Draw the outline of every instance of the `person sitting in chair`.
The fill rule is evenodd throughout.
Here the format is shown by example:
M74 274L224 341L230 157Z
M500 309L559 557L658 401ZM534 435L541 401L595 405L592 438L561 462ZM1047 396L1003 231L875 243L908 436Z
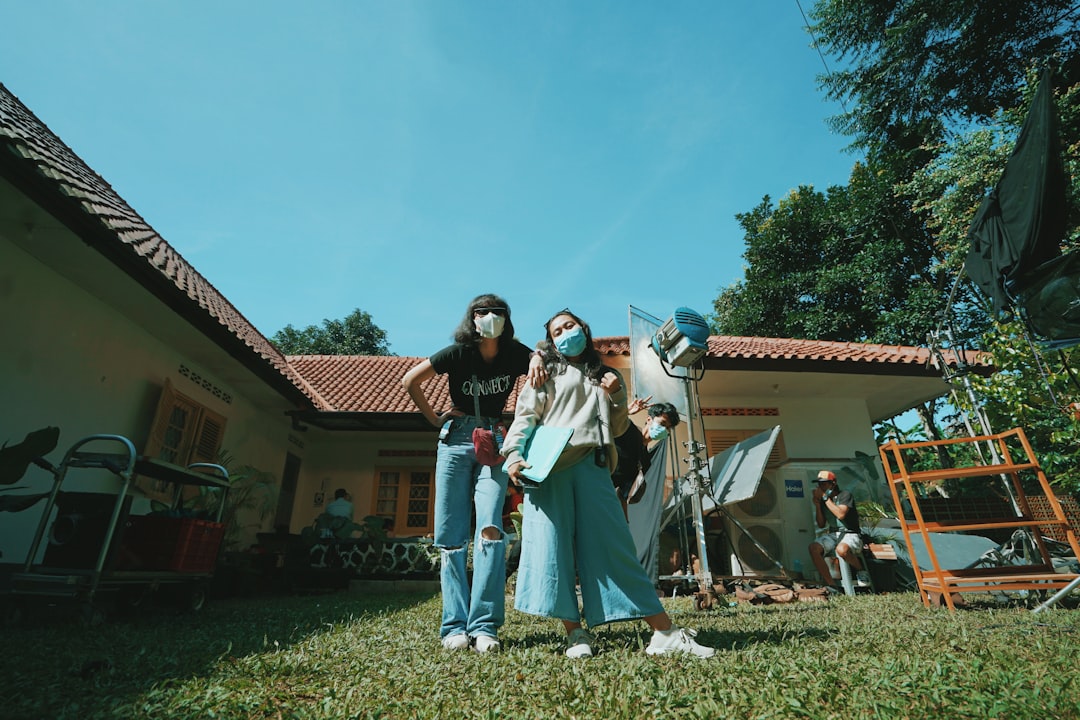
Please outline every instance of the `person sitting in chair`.
M343 488L338 488L335 493L335 499L326 506L325 515L329 516L328 521L333 522L330 518L343 518L337 523L353 523L354 509L349 493ZM335 537L335 533L334 526L329 525L322 530L322 537L327 538L331 538Z
M816 486L812 495L815 506L817 527L826 530L809 545L809 552L816 568L827 586L836 588L825 558L827 554L832 553L849 564L856 572L857 583L863 587L871 584L861 558L863 548L858 511L852 493L839 489L834 472L821 470L814 481Z

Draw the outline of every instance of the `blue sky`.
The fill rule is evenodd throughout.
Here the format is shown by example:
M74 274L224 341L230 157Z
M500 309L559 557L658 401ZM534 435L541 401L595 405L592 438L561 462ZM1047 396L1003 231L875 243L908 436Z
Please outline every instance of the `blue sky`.
M425 356L444 346L472 296L491 291L508 298L520 338L531 346L542 334L542 321L566 305L585 317L597 335L627 335L629 304L664 319L679 305L707 314L720 290L742 277L743 234L734 215L752 209L766 193L777 200L802 183L820 188L845 183L855 158L825 121L841 109L818 92L816 78L823 70L795 0L743 3L562 2L316 0L309 3L257 1L42 0L7 4L0 79L268 337L290 323L299 328L363 308L387 334L394 354Z

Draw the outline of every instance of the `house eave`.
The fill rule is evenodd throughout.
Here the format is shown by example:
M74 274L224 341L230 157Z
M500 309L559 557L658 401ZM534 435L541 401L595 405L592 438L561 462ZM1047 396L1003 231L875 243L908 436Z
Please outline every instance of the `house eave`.
M286 412L292 419L293 427L298 430L303 430L310 426L333 432L364 431L409 432L427 431L433 434L435 430L420 413L337 411L324 411L308 409Z
M67 228L81 241L99 253L182 319L190 324L289 402L298 407L312 407L312 401L270 362L254 350L202 307L112 231L97 217L87 212L77 198L63 194L54 182L41 174L33 163L22 158L7 144L0 153L0 175L29 199Z
M812 358L726 357L707 356L704 361L704 369L709 370L729 371L796 372L884 376L941 378L941 371L929 364L898 363L875 361L862 361ZM984 376L992 375L994 369L988 365L970 366L970 372Z

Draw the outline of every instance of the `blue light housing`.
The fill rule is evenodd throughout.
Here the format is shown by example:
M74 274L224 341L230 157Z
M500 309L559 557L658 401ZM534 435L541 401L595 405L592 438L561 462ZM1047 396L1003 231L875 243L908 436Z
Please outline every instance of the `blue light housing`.
M707 353L707 341L710 333L708 325L702 315L687 307L679 307L674 312L671 318L664 323L654 336L651 344L653 349L662 360L674 366L683 367L692 366Z

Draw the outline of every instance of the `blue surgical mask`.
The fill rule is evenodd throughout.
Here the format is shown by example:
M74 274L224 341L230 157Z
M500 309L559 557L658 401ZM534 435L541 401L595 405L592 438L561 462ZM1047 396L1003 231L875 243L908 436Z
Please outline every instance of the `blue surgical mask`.
M576 326L560 335L554 342L556 348L563 356L570 357L575 357L581 354L585 350L587 340L582 326Z
M668 434L668 429L665 427L654 422L650 425L648 433L651 441L659 441L665 439Z

